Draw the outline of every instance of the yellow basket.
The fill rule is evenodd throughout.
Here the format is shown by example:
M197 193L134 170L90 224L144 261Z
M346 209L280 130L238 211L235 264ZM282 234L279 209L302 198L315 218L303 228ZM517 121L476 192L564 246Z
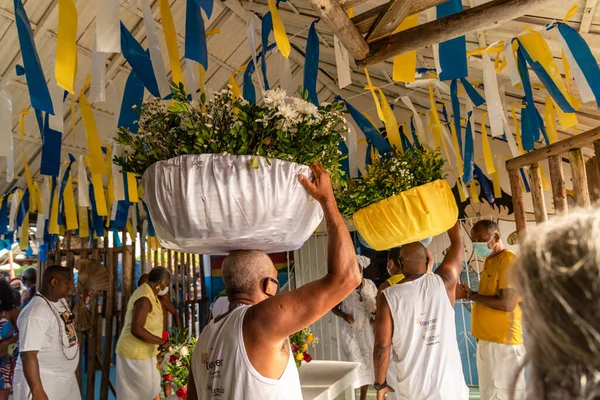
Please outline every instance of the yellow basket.
M374 249L380 251L425 239L443 233L449 229L456 223L458 216L458 209L455 198L448 183L444 180L437 180L427 184L415 187L399 194L370 205L353 214L353 221L362 238Z

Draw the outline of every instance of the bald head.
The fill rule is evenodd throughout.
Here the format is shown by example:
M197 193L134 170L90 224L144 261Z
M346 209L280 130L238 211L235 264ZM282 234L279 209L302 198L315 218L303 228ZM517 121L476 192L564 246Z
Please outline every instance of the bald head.
M262 293L264 289L261 285L266 279L271 278L276 279L277 272L272 261L264 252L258 251L234 251L227 256L223 262L222 271L223 278L230 300L236 296L245 295L252 297L258 293Z
M400 257L404 276L416 275L426 273L427 270L428 256L426 248L421 242L414 242L402 246L400 250Z

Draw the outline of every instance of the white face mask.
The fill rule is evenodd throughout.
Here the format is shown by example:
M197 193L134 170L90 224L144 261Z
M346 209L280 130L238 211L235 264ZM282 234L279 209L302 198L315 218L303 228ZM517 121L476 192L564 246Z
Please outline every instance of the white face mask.
M169 291L169 287L165 287L165 288L159 291L158 292L158 296L165 296Z

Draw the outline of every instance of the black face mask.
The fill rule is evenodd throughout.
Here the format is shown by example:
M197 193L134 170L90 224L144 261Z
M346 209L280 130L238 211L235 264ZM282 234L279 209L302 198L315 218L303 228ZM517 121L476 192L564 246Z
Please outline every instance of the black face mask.
M278 293L280 288L280 284L278 280L277 280L273 278L269 277L264 279L264 286L263 290L265 294L269 297L273 297L273 295L268 293L268 290L269 282L272 282L276 284L277 286L276 294Z

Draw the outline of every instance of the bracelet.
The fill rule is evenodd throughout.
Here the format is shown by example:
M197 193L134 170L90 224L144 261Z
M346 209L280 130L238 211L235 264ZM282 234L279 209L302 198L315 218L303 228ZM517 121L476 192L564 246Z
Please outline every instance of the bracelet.
M164 343L160 345L161 348L169 342L168 338Z

